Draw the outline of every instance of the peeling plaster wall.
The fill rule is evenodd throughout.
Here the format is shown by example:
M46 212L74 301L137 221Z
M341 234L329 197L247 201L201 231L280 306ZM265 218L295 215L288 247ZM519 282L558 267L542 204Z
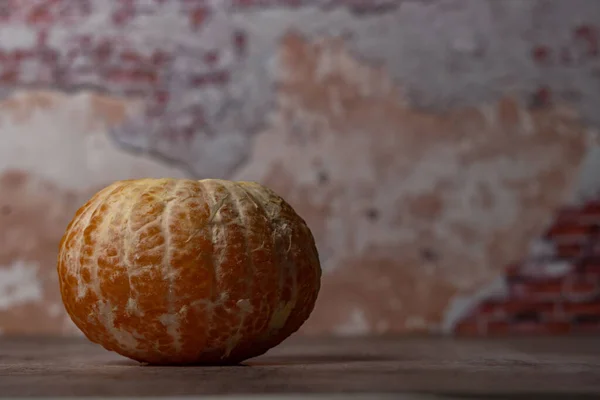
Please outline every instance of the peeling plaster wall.
M598 196L600 152L594 141L600 118L600 3L594 0L402 0L375 1L327 0L49 0L2 1L0 7L0 277L8 277L0 286L0 330L4 332L74 332L62 310L56 284L54 256L61 233L76 208L96 190L116 179L150 176L211 177L258 180L281 192L306 218L315 231L325 271L322 296L303 333L354 334L440 330L455 299L470 298L498 279L507 264L522 257L562 204Z

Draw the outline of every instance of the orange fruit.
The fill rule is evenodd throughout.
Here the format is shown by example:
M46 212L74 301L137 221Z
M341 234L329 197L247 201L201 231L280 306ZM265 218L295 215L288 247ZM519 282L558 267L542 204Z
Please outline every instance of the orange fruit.
M88 339L122 355L141 362L156 364L233 364L264 353L298 330L311 313L320 288L321 268L312 232L291 206L271 190L256 183L209 179L198 181L183 179L140 179L115 182L100 191L77 211L61 241L57 267L63 303L72 320Z

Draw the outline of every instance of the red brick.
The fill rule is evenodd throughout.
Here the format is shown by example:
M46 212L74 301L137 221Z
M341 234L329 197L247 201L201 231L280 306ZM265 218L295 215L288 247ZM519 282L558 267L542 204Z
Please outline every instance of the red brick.
M48 24L53 22L53 17L47 4L42 3L36 6L32 7L26 18L26 22L30 24Z
M584 224L570 223L564 223L560 224L558 223L554 225L547 231L545 236L548 238L554 238L558 236L583 236L587 235L590 231L590 226Z
M135 85L123 85L122 92L121 92L124 96L134 98L132 97L143 98L145 99L148 98L151 93L153 88L146 85L133 84Z
M15 70L7 70L9 71L5 71L0 74L0 83L3 84L14 84L17 82L19 75L17 71Z
M561 321L550 321L552 322L547 322L535 324L531 324L515 325L512 330L515 333L526 333L536 335L561 335L570 333L571 329L571 324L567 322Z
M195 75L197 76L192 77L191 82L192 86L203 86L208 84L212 84L221 85L228 83L230 76L229 71L222 70L199 75Z
M77 23L79 21L84 17L88 16L92 12L92 8L91 4L89 0L76 0L78 1L62 2L61 6L58 11L56 18L63 24Z
M555 224L570 223L578 220L581 215L583 215L582 210L578 208L570 207L563 207L557 211L556 216Z
M155 102L162 105L166 104L169 100L169 92L165 90L161 90L163 91L159 91L155 92L154 97Z
M595 260L597 261L589 261L584 264L582 269L586 276L591 277L595 277L600 276L600 260Z
M186 142L190 142L195 136L197 133L199 126L200 125L196 125L188 127L187 127L181 130L180 139Z
M39 55L40 57L46 65L50 65L51 66L57 63L57 62L59 58L59 52L53 49L43 49L45 50L41 50Z
M596 310L590 309L584 310L582 309L580 313L573 314L570 318L574 328L581 332L589 332L600 329L600 314L597 309L599 307L596 307Z
M94 54L96 59L96 61L104 62L108 60L112 54L113 52L113 46L110 42L105 40L106 41L101 42L94 50Z
M155 66L159 67L163 66L170 61L171 57L166 53L162 51L158 50L153 53L151 57L151 61Z
M508 299L504 301L487 301L479 306L478 311L483 314L491 314L495 315L502 314L509 315L532 312L539 313L545 313L549 314L554 312L555 308L555 304L552 302L538 302L520 301L516 299Z
M81 35L76 38L76 40L80 48L86 48L92 45L92 37L89 35Z
M486 330L486 334L489 335L505 335L509 333L510 329L511 326L509 322L505 321L495 321L487 324Z
M481 329L481 324L474 320L470 319L468 320L464 320L458 323L454 328L454 333L458 335L465 336L476 336L481 335L484 333Z
M203 58L204 62L209 65L213 65L217 63L219 59L219 54L218 50L213 50L206 53Z
M513 278L521 276L520 270L522 265L518 263L514 263L509 265L506 269L505 273L508 278Z
M576 279L565 283L563 287L563 294L568 298L585 298L596 295L598 292L598 283L592 281L580 279Z
M68 86L69 82L69 76L67 72L64 68L55 68L53 72L52 80L52 84L62 87Z
M540 86L533 94L533 105L536 107L544 107L548 106L552 104L553 100L552 90L547 86Z
M47 44L48 33L48 29L42 28L37 33L36 43L37 47L45 47Z
M25 59L29 59L33 58L37 55L36 54L33 50L17 49L12 53L12 57L15 62L19 63L25 60Z
M156 72L152 71L140 70L112 70L107 74L106 78L111 81L125 82L138 83L154 83L158 80Z
M561 258L571 258L576 257L580 255L583 249L582 243L557 243L555 247L555 251L557 256Z
M135 14L133 9L126 8L122 8L119 10L115 11L112 15L112 20L114 24L118 26L122 26L126 24L133 18Z
M511 295L516 299L526 299L530 300L544 298L560 298L563 288L563 280L559 278L560 279L546 279L532 280L534 279L518 282L514 282L510 284Z
M197 28L203 24L207 18L208 16L208 10L204 7L199 7L195 9L190 13L190 23L192 27Z
M155 83L158 79L158 75L155 71L139 70L135 70L132 72L132 76L135 81L142 81L150 83Z
M80 55L80 51L79 53L78 49L69 49L64 55L64 57L65 59L68 64L66 65L72 65L72 64Z
M97 71L93 66L87 65L82 65L72 69L69 72L69 78L75 81L83 77L93 76L96 76Z
M487 331L490 336L497 335L520 335L524 334L529 335L561 335L569 333L571 330L571 326L568 322L554 321L533 323L512 323L504 321L500 321L496 322L491 322L488 324Z
M12 16L13 16L14 10L11 9L10 5L5 5L0 3L0 21L3 22L8 22L10 21Z
M600 323L596 322L594 323L574 324L571 328L571 333L574 334L595 334L600 333Z
M532 51L532 57L536 63L541 64L548 64L550 60L551 56L551 50L546 46L536 46Z
M398 6L398 3L391 0L386 2L380 2L366 1L362 2L356 1L349 4L342 0L336 1L336 5L348 6L351 12L358 14L367 14L382 13L390 10Z
M596 200L595 200L587 202L583 207L582 210L582 214L586 216L600 216L600 201Z
M586 46L586 51L588 56L593 57L597 57L600 53L600 43L599 36L597 30L594 26L586 25L581 25L575 29L574 34L575 38L584 42Z
M247 36L245 32L241 31L235 31L233 37L233 43L235 48L238 55L242 55L246 54L247 48Z
M231 2L232 6L242 8L254 7L260 4L257 0L231 0Z
M126 50L121 53L120 58L122 61L127 62L136 63L140 64L144 61L142 56L138 53L132 50Z
M582 303L572 302L562 304L563 309L566 314L575 315L593 315L600 316L600 300L595 302L588 302Z

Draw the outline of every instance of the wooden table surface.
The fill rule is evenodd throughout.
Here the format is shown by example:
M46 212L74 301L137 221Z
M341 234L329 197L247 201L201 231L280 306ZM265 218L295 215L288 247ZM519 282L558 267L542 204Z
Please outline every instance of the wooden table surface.
M264 394L361 394L377 399L377 394L392 394L394 399L449 398L492 394L499 398L530 398L531 394L553 394L565 399L600 398L600 338L587 337L498 339L473 339L406 338L320 339L292 338L264 356L248 361L245 365L232 367L163 367L143 366L107 351L80 338L0 338L0 396L170 396Z

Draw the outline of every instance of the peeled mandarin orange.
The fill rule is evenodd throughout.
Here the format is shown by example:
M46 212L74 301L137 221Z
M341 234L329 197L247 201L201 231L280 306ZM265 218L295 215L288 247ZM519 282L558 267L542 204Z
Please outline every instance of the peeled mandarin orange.
M141 179L115 182L99 192L77 211L61 241L57 267L63 303L72 320L90 341L137 361L154 364L232 364L263 354L299 329L312 311L320 288L321 268L313 236L303 219L280 197L271 190L256 183L209 179L198 181L182 179Z

